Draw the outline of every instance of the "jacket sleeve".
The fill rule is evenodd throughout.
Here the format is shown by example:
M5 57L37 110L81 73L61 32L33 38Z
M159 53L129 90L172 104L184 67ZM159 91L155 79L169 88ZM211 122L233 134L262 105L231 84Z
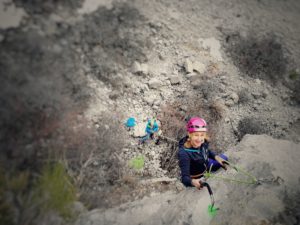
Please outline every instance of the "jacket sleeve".
M210 150L209 147L209 142L204 143L206 144L206 148L208 149L208 158L215 159L216 153L215 155L214 151Z
M208 150L208 158L215 159L216 154L214 152L210 150Z
M181 148L178 154L179 161L179 165L181 170L181 179L182 183L186 186L192 186L191 182L190 173L190 160L187 154Z
M159 126L158 126L157 122L154 122L153 129L154 132L157 132L159 130Z

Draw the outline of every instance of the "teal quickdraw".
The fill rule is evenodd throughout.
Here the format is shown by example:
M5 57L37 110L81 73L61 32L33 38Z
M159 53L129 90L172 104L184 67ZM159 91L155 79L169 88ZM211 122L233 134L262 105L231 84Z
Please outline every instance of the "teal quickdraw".
M237 182L235 183L252 184L258 184L259 182L256 177L252 175L246 171L239 167L230 163L229 162L224 160L223 163L227 164L229 166L234 169L237 173L240 173L249 178L248 180L244 180L236 179L231 178L222 176L218 176L211 173L212 165L210 167L209 171L204 173L204 176L206 179L211 178L221 179L226 181Z

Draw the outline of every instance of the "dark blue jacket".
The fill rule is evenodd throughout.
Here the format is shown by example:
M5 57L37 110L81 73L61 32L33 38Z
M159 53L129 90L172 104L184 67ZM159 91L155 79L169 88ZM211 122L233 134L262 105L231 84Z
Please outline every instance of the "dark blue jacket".
M208 158L215 159L215 153L211 151L208 149L209 145L210 144L206 141L198 148L193 148L187 149L184 147L184 143L185 143L188 137L185 137L179 141L179 153L178 151L179 164L181 171L181 179L182 183L186 186L192 186L191 181L191 175L197 175L202 173L206 170L208 163Z

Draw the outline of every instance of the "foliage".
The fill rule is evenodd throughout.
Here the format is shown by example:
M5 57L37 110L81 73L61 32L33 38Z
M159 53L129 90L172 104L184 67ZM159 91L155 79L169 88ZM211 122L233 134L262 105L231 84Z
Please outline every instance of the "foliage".
M259 120L258 118L246 117L239 121L238 128L238 137L240 141L242 139L244 135L249 134L264 134L264 133L268 134L267 125L264 121Z
M27 225L38 224L46 218L48 214L54 212L67 219L73 217L70 205L76 199L75 190L66 173L63 164L59 163L51 164L47 164L42 170L41 174L37 178L31 174L28 170L22 171L5 172L0 168L0 225L13 225L18 224Z
M143 168L144 166L144 157L142 156L138 156L133 158L129 161L129 166L137 170L139 170Z
M59 163L52 164L48 164L43 168L42 173L37 182L37 189L40 194L44 199L43 206L43 210L47 211L52 210L59 212L60 215L67 218L72 216L70 204L76 200L76 192L74 187L70 180L70 178L67 174L63 164Z
M236 66L245 74L249 76L254 78L258 78L266 80L272 83L275 83L281 80L286 71L287 65L287 60L284 54L284 49L282 45L276 36L271 34L265 37L261 38L252 35L245 37L243 37L238 34L229 34L226 38L225 46L228 54L233 60Z
M289 77L291 80L297 80L300 76L300 75L296 70L292 70L291 72L290 70Z

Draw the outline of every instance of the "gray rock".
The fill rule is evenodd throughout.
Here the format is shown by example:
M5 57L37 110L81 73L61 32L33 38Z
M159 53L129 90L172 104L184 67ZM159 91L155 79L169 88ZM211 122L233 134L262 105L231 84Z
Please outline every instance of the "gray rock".
M146 135L145 131L146 127L146 123L138 123L134 128L133 133L133 137L142 137Z
M235 105L234 101L231 99L229 99L225 101L225 105L229 107L233 106L234 105Z
M166 58L162 53L158 53L160 54L158 56L160 60L164 61Z
M49 19L53 21L53 22L60 23L64 21L62 17L56 14L51 14L49 17Z
M64 221L62 217L57 214L59 213L51 211L53 212L45 213L47 214L37 219L37 224L44 225L60 225L64 224ZM42 221L39 221L40 220Z
M268 90L264 90L262 94L262 97L265 98L266 98L269 94Z
M237 104L239 100L239 96L234 92L232 92L229 96L230 100L231 98L235 104Z
M45 28L45 33L50 36L55 34L57 30L57 25L55 23L51 22L50 24L49 22Z
M286 93L282 93L280 97L283 98L281 99L285 101L289 99L289 95Z
M257 78L256 80L255 78L255 82L259 85L261 84L261 80Z
M61 53L62 51L62 47L60 45L56 44L54 44L52 51L56 53Z
M262 97L262 93L258 92L255 92L251 93L254 98L257 99L261 98Z
M149 71L148 66L147 64L141 64L141 72L143 75L147 75Z
M203 82L199 79L194 79L196 80L191 80L191 86L195 89L201 88L203 86Z
M133 74L143 75L147 75L148 73L148 65L146 64L140 64L139 62L135 61L132 66L132 69L131 70Z
M198 81L200 78L199 74L194 73L190 73L189 75L188 73L186 77L192 82Z
M97 161L95 161L91 164L94 166L99 166L99 162Z
M71 208L75 215L81 215L79 214L87 212L87 210L85 206L83 205L84 204L78 201L75 201L71 206Z
M256 103L257 105L261 105L262 103L262 101L261 100L257 100Z
M192 73L193 71L193 63L188 59L186 59L184 63L184 67L187 73Z
M155 106L159 106L161 104L160 100L156 99L153 101L153 105Z
M155 78L152 78L148 83L149 87L152 89L159 89L162 85L161 81Z
M188 107L185 105L181 105L180 107L180 111L181 110L185 112L187 111Z
M181 79L177 76L172 76L171 75L170 80L171 85L181 84Z
M205 64L204 64L200 62L194 62L192 66L193 66L193 70L196 71L201 74L205 72L206 68Z
M171 84L170 80L166 80L165 83L166 86L170 86ZM162 90L161 88L160 90ZM162 87L163 87L163 86L162 85Z
M148 105L152 106L155 100L157 99L156 96L152 95L146 95L143 99Z

